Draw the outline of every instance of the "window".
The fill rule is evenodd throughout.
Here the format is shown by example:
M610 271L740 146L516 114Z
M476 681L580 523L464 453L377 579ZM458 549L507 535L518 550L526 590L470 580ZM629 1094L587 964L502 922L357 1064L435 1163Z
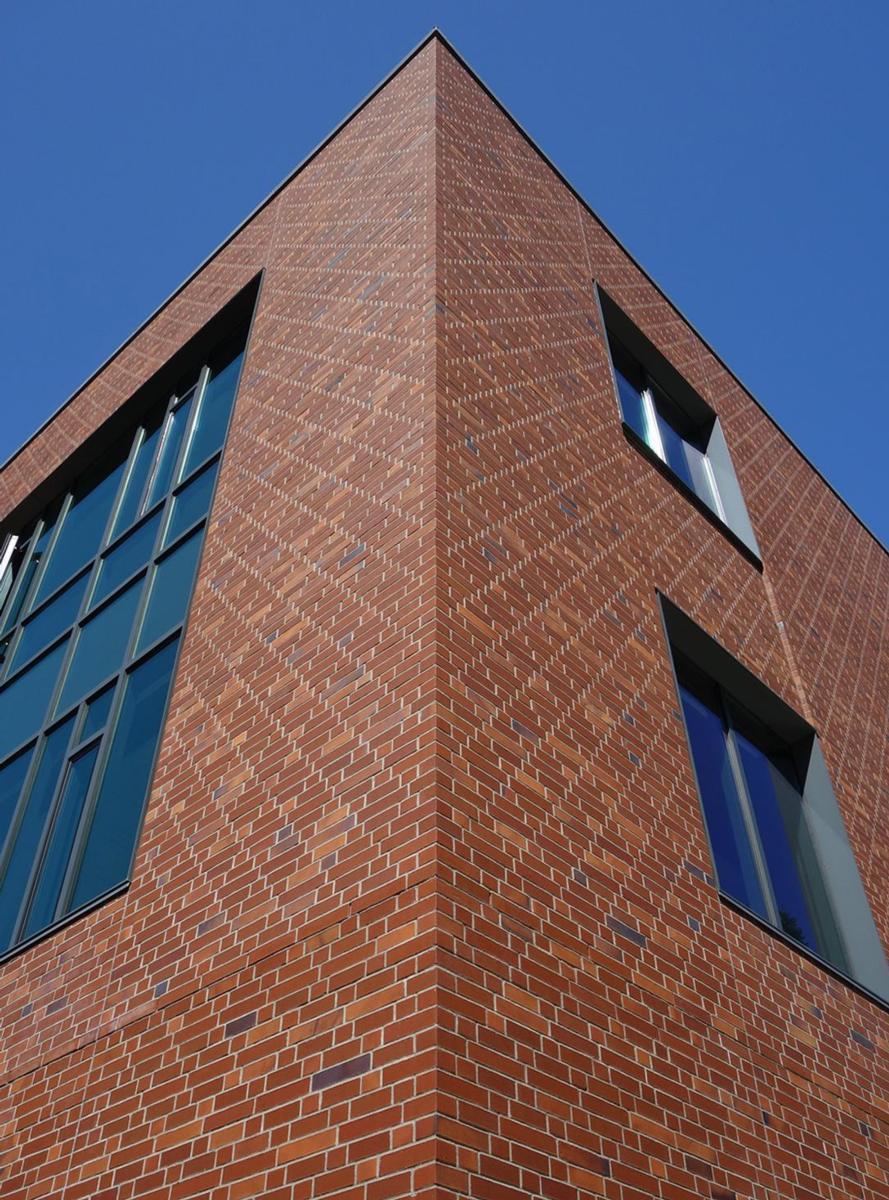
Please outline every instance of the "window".
M129 876L185 619L242 362L244 336L222 344L167 397L157 399L136 424L20 534L9 535L0 554L0 954L26 942L117 889Z
M724 896L839 972L889 1001L889 971L813 730L669 602L663 601L679 696L718 885Z
M664 468L686 493L693 496L758 559L758 548L717 416L604 293L599 292L619 405L625 428Z

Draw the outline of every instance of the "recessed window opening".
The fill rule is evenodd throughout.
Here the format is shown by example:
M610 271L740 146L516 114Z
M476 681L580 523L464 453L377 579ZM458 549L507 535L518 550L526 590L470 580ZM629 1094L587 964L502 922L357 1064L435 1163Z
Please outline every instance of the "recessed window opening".
M36 937L123 885L129 877L172 679L241 368L244 335L219 344L172 395L159 396L126 433L20 533L8 537L0 554L0 955Z
M660 597L692 763L717 882L723 896L798 947L881 998L889 1002L889 969L814 729L671 603Z

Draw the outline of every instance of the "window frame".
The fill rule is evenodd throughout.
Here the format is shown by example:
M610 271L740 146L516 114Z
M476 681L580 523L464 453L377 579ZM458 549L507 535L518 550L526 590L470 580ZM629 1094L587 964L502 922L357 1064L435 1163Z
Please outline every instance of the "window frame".
M609 296L596 281L594 286L617 409L625 437L697 510L759 570L763 569L761 554L718 416L664 356ZM700 454L712 502L682 477L669 461L661 426L662 422L670 427L677 437ZM645 414L645 425L658 445L652 445L627 419L618 378L619 371L639 395ZM696 446L657 405L658 394L681 414L699 435L703 448ZM641 390L617 364L623 358L643 384Z
M677 703L677 717L681 721L712 870L712 880L722 902L848 986L889 1012L889 962L866 895L821 750L817 731L709 635L660 590L656 592ZM695 691L682 681L686 664L719 693L724 728L731 731L735 724L727 707L734 705L764 728L791 756L798 777L803 820L818 873L817 883L825 895L814 900L816 931L824 936L825 909L829 923L827 941L833 940L843 962L834 961L786 932L776 917L777 909L769 870L764 858L748 786L734 737L726 736L731 773L741 801L746 828L770 920L766 919L721 886L690 732L680 689Z
M47 488L40 488L38 517L20 523L26 535L8 534L2 546L5 558L26 540L26 552L0 611L0 629L6 625L6 613L16 613L1 639L0 692L65 643L62 661L40 723L23 740L2 754L3 768L24 753L31 757L6 829L0 829L0 875L2 879L28 806L50 734L72 722L35 848L8 944L0 950L1 964L123 892L130 886L179 660L205 546L204 532L211 517L237 396L242 380L261 280L259 276L171 361L177 366L175 386L140 388L138 409L127 403L127 425L104 437L88 459L79 456L79 468L66 485L46 495ZM113 746L129 679L137 669L171 643L176 642L166 698L124 879L68 913L66 909L73 894L106 767ZM112 457L125 434L130 440L98 545L91 557L34 604L78 487L105 455L112 463L109 474L117 470ZM125 651L116 668L61 708L60 703L82 630L141 579L141 591L127 636ZM71 842L51 922L23 938L71 765L98 744L99 749ZM194 573L180 619L143 647L138 646L158 567L198 532L202 536ZM165 438L159 438L136 507L125 528L115 528L147 427L165 395L161 431L166 435L172 415L191 394L192 403L165 492L149 501ZM240 362L233 384L232 400L218 448L184 469L210 381L240 354ZM15 656L25 628L85 575L89 577L75 614L38 650L18 663ZM105 559L130 536L159 516L144 562L92 604ZM208 469L214 472L204 515L190 521L167 541L178 497ZM114 689L103 724L84 738L82 733L90 705L110 687ZM36 569L28 572L29 561L50 518L54 526ZM14 528L15 512L3 524ZM170 363L158 375L170 376Z

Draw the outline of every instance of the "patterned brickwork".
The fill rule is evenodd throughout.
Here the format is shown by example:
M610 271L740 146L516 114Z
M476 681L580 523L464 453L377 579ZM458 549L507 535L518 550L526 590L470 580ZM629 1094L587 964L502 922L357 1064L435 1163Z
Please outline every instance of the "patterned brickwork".
M355 1200L483 1200L875 1198L889 1195L888 1019L877 1007L727 908L716 895L654 592L659 587L817 726L878 924L889 939L885 794L889 656L884 639L887 556L440 40L432 39L22 452L0 477L0 507L9 512L262 268L263 284L132 885L127 893L0 968L0 1195L25 1198ZM592 281L597 279L720 414L764 556L762 574L628 444L620 428Z

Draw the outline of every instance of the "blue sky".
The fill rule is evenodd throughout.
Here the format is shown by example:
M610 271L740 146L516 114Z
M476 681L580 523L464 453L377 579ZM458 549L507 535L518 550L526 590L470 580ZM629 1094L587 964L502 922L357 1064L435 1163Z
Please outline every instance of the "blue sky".
M884 358L889 322L889 89L886 84L889 4L860 0L848 7L820 0L670 0L501 2L253 0L90 0L8 5L0 48L0 129L5 185L0 194L0 251L4 271L0 328L0 461L17 448L412 47L436 24L598 213L881 540L889 544L886 456L889 414Z

